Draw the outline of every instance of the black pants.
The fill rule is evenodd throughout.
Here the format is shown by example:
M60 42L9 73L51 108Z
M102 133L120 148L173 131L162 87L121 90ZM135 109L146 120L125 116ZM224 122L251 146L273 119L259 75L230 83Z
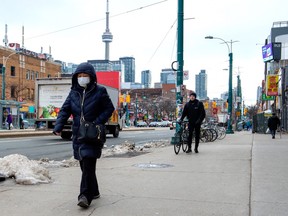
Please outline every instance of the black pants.
M276 131L277 130L271 129L270 130L272 137L275 137Z
M84 195L87 199L89 203L90 204L93 199L94 196L99 194L98 184L96 174L96 165L97 159L95 158L83 158L80 162L80 166L82 171L82 175L80 187L80 193L78 197L78 198L82 195Z
M198 150L199 143L200 137L200 129L201 125L200 124L194 125L196 124L189 123L189 132L188 143L188 147L190 150L192 146L193 130L195 133L195 147L194 149Z

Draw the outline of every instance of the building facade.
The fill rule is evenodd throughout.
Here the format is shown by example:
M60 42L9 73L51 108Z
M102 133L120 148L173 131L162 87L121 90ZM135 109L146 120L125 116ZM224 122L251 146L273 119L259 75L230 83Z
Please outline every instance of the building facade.
M26 101L32 103L34 102L35 80L38 78L53 77L57 77L61 76L61 64L48 60L39 58L25 53L20 52L16 52L16 50L0 46L0 54L1 62L0 60L1 83L1 93L3 90L3 80L2 67L6 66L5 67L5 98L1 98L4 100L12 100L21 102ZM10 57L7 59L8 55Z
M201 70L199 74L197 75L195 75L195 90L197 94L197 97L200 99L206 99L207 97L207 77L206 70Z
M45 55L41 53L37 53L24 49L17 49L17 50L6 47L0 46L0 64L1 94L2 96L0 102L0 127L1 129L5 128L5 119L8 113L12 113L12 120L15 128L19 128L20 117L30 119L34 119L35 106L34 102L35 98L35 80L38 78L57 77L61 76L62 65L53 61L50 55Z
M176 83L176 79L175 72L171 69L167 68L169 69L162 69L160 75L160 82L163 84L173 84L173 83L175 84Z
M123 57L119 58L120 62L121 60L125 66L124 73L124 82L130 82L134 83L135 81L135 58L133 57Z
M151 71L149 70L145 70L141 72L141 83L144 87L145 88L150 88L151 86Z
M275 96L275 100L262 100L259 105L263 111L267 109L277 113L277 114L281 119L281 127L287 131L288 129L288 74L288 21L282 21L280 22L274 22L272 26L270 34L265 41L265 45L272 43L276 43L280 44L280 59L274 60L275 55L274 44L273 47L273 58L269 61L264 61L265 66L264 78L262 87L262 94L265 94L267 96L272 96L269 92L269 86L270 80L266 80L268 76L273 77L277 77L278 80L277 85L277 89L278 93L276 92L272 92ZM264 60L263 51L262 47L262 55Z

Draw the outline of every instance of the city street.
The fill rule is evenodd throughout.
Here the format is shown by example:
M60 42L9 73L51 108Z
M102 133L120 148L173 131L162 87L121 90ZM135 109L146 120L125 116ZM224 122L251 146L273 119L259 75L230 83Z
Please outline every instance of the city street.
M72 148L71 141L63 140L60 136L50 135L48 136L42 136L20 137L15 136L8 138L1 138L0 143L0 158L12 154L21 154L26 156L30 159L38 160L42 158L48 158L51 160L62 160L70 158L72 155ZM176 132L173 130L169 130L169 126L164 128L155 128L155 130L142 130L140 129L136 131L122 131L117 139L111 135L107 135L107 140L105 144L107 148L127 142L130 143L135 143L135 145L142 145L146 143L153 142L160 140L166 140L170 142L170 137Z
M16 185L13 179L8 179L0 184L1 195L6 199L0 199L1 214L15 216L22 215L39 216L58 215L62 216L91 215L143 216L160 215L170 216L179 215L184 216L199 215L208 216L212 215L255 216L286 216L288 209L288 178L287 174L288 152L288 135L283 133L281 139L278 133L272 141L270 134L255 134L245 131L227 135L224 140L218 140L212 143L201 143L198 154L188 154L181 152L175 156L172 145L153 149L147 154L143 154L133 157L117 157L101 158L97 163L97 174L100 188L101 198L93 201L90 207L86 210L81 209L77 204L77 198L79 187L80 171L79 167L59 168L49 168L50 173L53 183L36 185Z

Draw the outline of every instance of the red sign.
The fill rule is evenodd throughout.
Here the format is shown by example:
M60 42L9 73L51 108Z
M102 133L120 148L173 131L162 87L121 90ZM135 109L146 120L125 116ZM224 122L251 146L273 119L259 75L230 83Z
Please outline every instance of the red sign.
M115 88L119 89L120 91L121 85L121 72L117 71L99 71L97 72L96 73L97 79L97 83L109 86Z

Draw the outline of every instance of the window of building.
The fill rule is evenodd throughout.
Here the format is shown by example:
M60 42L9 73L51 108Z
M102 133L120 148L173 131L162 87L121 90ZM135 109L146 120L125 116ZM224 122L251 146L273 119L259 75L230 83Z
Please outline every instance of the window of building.
M11 86L11 88L10 92L11 98L16 98L16 86Z
M30 76L31 80L35 80L35 72L33 71L31 71Z
M36 79L39 78L39 72L36 71L35 73L35 77Z
M2 74L2 70L3 64L0 64L0 74Z
M42 61L41 59L40 64L40 71L41 73L45 73L45 61Z
M34 89L31 89L31 99L34 99L35 95L35 93Z
M16 76L16 71L15 73L16 69L15 71L15 66L11 66L11 76Z
M26 80L29 80L30 78L30 70L27 69L26 72Z
M20 64L19 67L21 68L25 68L25 56L23 55L19 55L19 60Z

